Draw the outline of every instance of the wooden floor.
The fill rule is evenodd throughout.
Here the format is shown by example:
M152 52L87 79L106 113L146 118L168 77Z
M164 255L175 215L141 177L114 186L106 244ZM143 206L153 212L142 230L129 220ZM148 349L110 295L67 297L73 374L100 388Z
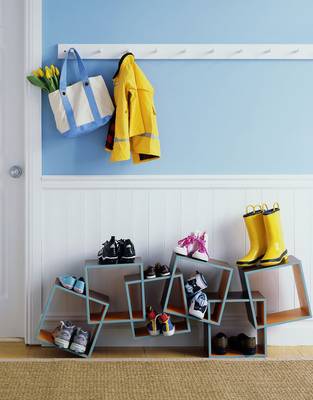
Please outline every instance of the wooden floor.
M194 358L205 357L202 348L190 348L188 349L180 347L159 348L143 347L126 347L122 348L97 348L93 354L93 358ZM0 359L41 358L66 358L73 357L69 354L53 348L43 348L39 346L27 346L22 342L0 342ZM313 346L279 347L269 346L268 351L268 359L313 359Z

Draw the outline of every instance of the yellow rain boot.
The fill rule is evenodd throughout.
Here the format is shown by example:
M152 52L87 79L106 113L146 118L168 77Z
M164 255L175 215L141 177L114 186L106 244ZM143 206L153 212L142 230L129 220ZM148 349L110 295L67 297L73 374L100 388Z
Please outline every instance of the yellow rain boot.
M263 213L261 207L258 205L256 206L248 205L246 209L246 214L243 216L247 230L250 242L250 250L244 257L237 261L237 266L252 266L256 264L264 255L267 249L266 234L263 219ZM258 206L261 209L256 210ZM248 212L251 207L252 211Z
M276 202L271 210L264 210L263 214L263 218L267 237L267 244L268 242L267 250L264 256L260 262L262 266L271 266L279 264L283 261L288 261L287 250L284 242L282 228L280 217L280 211L279 204Z

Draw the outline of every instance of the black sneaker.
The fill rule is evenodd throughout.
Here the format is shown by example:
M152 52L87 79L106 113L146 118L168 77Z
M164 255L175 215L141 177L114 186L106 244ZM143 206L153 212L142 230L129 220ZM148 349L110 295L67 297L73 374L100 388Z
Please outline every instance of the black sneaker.
M213 338L212 343L213 352L216 354L221 355L225 355L227 350L228 342L227 336L224 333L220 332Z
M116 264L118 261L118 246L114 236L111 236L111 237L110 241L107 241L101 245L103 245L103 247L98 253L98 260L99 264Z
M135 249L133 244L130 239L125 239L127 240L121 240L118 242L119 248L119 262L122 263L131 263L135 261Z
M156 278L157 274L156 276L156 271L154 266L149 266L145 271L144 273L145 277L145 279L152 279Z
M158 262L155 266L155 271L157 276L159 277L163 277L168 276L170 275L170 271L167 265L162 265L159 263Z
M230 337L229 341L229 345L233 350L238 351L243 354L246 355L255 355L256 353L256 338L254 337L250 337L243 333L242 333L237 336Z

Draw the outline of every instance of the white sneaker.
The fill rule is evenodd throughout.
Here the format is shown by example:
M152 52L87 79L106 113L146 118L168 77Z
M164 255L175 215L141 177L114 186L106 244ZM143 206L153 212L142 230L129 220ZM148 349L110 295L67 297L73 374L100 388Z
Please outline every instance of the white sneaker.
M203 261L207 261L209 260L208 247L208 236L206 232L205 232L198 234L195 241L196 243L196 250L192 255L192 257Z
M198 232L194 233L193 231L192 233L186 237L178 241L178 246L174 249L175 253L181 255L185 256L189 256L195 251L197 244L196 240L198 235Z
M185 289L187 296L187 297L191 298L192 297L200 291L206 289L207 287L207 283L205 278L203 274L198 271L196 271L196 273L189 277L185 285Z
M202 292L199 292L192 298L191 303L189 309L189 314L196 317L200 319L203 319L207 310L208 306L208 303L206 294Z

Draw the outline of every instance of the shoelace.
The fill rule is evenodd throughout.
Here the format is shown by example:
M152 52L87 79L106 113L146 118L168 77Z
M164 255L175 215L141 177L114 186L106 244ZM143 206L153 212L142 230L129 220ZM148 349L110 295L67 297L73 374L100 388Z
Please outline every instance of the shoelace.
M76 336L80 339L82 338L88 340L88 332L81 329L80 328L79 332L77 332Z
M60 321L60 328L59 326L60 330L61 330L65 328L69 329L74 328L74 326L71 321Z
M64 321L60 321L60 325L56 328L54 332L57 334L59 334L63 329L68 327L68 324L65 322Z
M60 321L59 331L60 330L64 329L63 328L66 324L65 325L64 321Z
M200 252L201 253L206 253L208 257L209 256L208 252L206 248L204 240L199 238L194 239L196 240L198 245L198 249Z
M151 323L152 330L156 330L157 328L157 323L159 315L162 315L160 314L156 314L156 316L152 319L150 319L149 324Z
M190 235L178 241L178 245L182 247L186 247L192 244L193 244L196 239L197 238L193 235Z
M81 340L79 341L86 340L86 342L88 342L88 338L89 339L87 334L85 335L79 334L81 335L77 335L75 340Z

